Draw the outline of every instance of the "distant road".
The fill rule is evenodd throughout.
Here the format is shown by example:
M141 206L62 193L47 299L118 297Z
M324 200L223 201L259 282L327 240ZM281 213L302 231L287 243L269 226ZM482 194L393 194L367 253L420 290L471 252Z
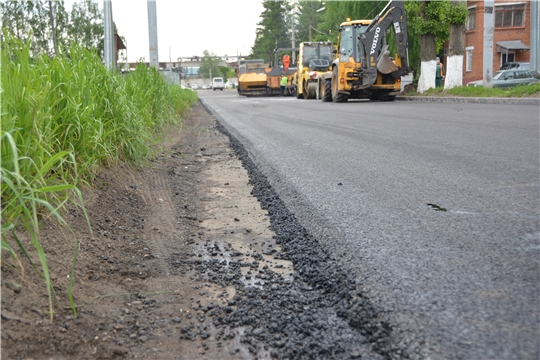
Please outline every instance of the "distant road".
M217 113L223 125L244 144L250 155L291 211L351 275L362 290L408 339L409 352L420 358L445 359L539 359L540 290L539 159L539 107L534 105L447 104L436 103L352 101L340 104L290 98L243 98L231 90L222 92L198 91L202 101Z

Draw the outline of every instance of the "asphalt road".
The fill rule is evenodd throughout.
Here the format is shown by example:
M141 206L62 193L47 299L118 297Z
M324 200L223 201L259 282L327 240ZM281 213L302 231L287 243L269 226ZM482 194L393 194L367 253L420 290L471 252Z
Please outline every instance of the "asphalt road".
M527 105L414 102L386 102L352 101L342 104L298 100L291 97L253 98L240 97L233 91L216 92L199 91L200 100L215 112L219 120L247 149L252 159L290 210L309 231L355 280L358 287L400 331L410 337L411 348L418 357L437 359L538 359L540 355L540 325L539 123L539 105Z

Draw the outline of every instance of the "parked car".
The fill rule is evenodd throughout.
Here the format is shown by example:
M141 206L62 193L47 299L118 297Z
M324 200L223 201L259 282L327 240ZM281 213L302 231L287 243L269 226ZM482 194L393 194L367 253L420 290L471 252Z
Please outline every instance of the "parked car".
M211 89L212 88L211 84L206 84L208 85L203 85L203 89Z
M187 87L183 85L180 85L181 89L193 91L192 89Z
M196 84L192 84L191 87L191 89L196 90L200 89L198 88L200 87Z
M506 62L508 63L504 63L499 70L519 69L522 70L530 70L530 63L528 62Z
M540 80L533 77L528 70L520 70L512 69L510 70L504 70L495 72L492 81L493 87L497 87L506 88L515 86L540 82ZM467 86L483 86L483 80L468 82Z

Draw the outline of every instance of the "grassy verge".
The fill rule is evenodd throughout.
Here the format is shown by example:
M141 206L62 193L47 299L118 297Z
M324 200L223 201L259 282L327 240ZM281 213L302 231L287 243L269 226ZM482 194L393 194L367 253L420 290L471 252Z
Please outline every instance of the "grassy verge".
M421 94L413 93L406 94L406 96L444 96L467 97L510 97L514 98L523 97L528 97L534 94L540 93L540 82L529 85L524 85L506 89L500 88L491 88L462 86L447 90L440 88L432 88Z
M166 83L157 70L141 65L129 75L121 75L108 71L95 53L74 45L68 53L52 58L45 56L32 58L29 46L5 34L1 52L1 125L0 142L1 230L2 264L6 264L5 255L13 259L9 264L19 267L24 275L24 268L29 266L44 280L49 297L49 308L52 319L54 293L49 274L45 250L39 242L40 219L45 216L55 218L59 225L71 231L63 216L67 204L73 203L85 211L80 186L91 183L101 168L120 162L140 163L152 155L151 144L166 124L181 124L181 115L197 101L197 93ZM71 289L78 248L77 239L73 236L74 250L68 298L75 313ZM23 232L29 235L30 243L23 243L19 235Z

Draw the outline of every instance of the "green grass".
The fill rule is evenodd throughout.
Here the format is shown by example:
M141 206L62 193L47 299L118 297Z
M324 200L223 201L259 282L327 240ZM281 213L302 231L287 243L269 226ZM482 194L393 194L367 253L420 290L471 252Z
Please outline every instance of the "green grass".
M31 56L29 43L22 43L5 33L1 51L1 131L0 136L1 244L20 269L29 266L44 280L49 298L49 310L52 318L54 293L47 264L46 253L38 238L42 217L53 217L64 230L71 231L63 216L68 204L74 204L85 211L80 187L91 184L100 169L121 162L140 164L153 155L152 143L166 124L180 125L182 116L197 100L197 93L166 82L156 69L140 65L130 75L121 75L107 70L94 52L74 45L65 54L52 58L45 56L35 58ZM71 290L78 249L78 240L73 235L74 251L68 295L72 308L76 312ZM21 233L28 234L31 241L28 245L21 241ZM39 266L31 259L38 259Z
M467 97L527 97L540 92L540 82L529 85L524 85L506 89L498 88L471 87L463 86L447 90L440 88L432 88L421 94L416 93L412 94L406 94L409 96L444 96Z

